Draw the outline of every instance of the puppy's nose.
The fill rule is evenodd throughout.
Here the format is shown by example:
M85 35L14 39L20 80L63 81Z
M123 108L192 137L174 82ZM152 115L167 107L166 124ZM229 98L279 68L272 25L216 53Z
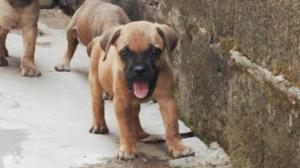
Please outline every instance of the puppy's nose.
M145 67L141 65L138 65L134 67L134 72L138 75L143 75L143 74L145 71Z

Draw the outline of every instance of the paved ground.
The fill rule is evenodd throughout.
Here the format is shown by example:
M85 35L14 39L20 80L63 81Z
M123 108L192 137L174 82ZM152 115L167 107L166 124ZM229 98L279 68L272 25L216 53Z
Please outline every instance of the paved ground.
M66 46L64 30L57 30L51 29L44 25L40 25L43 35L39 37L36 50L36 64L42 73L42 77L38 78L26 78L21 76L19 70L20 60L20 56L22 52L22 37L18 34L9 34L7 44L10 55L8 59L10 67L0 68L0 168L46 168L91 167L95 168L100 167L157 167L167 167L170 159L164 144L139 144L142 155L137 161L124 163L115 160L119 145L118 131L113 110L112 103L107 101L105 105L106 111L106 118L110 131L110 135L97 135L89 134L88 131L91 125L91 109L89 89L87 81L89 61L84 46L79 46L71 66L72 73L57 73L53 68L61 59ZM142 124L147 132L155 134L163 134L163 124L159 113L157 104L148 103L143 105L141 115ZM214 161L219 160L224 161L224 158L219 159L219 149L209 148L197 138L189 138L184 140L186 144L193 147L198 157L201 157L201 165L207 165L220 164L211 162L207 156L215 157ZM180 132L186 132L191 131L180 122ZM198 161L178 160L182 163L187 161L195 163ZM173 165L181 164L174 161Z

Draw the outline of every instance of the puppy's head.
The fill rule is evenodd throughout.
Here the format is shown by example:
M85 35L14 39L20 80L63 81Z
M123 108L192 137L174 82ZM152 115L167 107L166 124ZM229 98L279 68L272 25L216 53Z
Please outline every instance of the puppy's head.
M144 21L139 21L137 22L132 22L116 29L110 32L104 34L101 40L101 46L106 53L103 60L104 62L107 56L107 54L111 45L114 45L118 52L119 56L119 62L124 74L127 84L128 88L132 91L135 96L140 99L145 99L151 96L156 86L156 84L159 74L160 70L162 69L166 59L164 53L171 55L171 53L177 44L177 38L176 34L169 26L165 25L152 23Z

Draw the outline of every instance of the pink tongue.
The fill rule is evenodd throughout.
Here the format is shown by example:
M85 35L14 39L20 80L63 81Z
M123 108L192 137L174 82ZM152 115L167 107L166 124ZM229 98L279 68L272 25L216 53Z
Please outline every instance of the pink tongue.
M148 93L149 89L149 85L148 83L144 83L140 81L135 81L137 82L134 82L133 86L134 92L134 94L136 97L141 99L146 97Z

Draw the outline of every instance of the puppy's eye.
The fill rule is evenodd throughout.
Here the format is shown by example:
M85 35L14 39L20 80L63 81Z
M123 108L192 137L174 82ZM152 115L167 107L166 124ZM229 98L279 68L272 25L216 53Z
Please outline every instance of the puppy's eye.
M122 58L127 59L131 57L131 53L129 49L126 47L119 52L119 53Z
M156 57L160 56L161 52L162 52L160 48L154 47L152 49L152 55Z

